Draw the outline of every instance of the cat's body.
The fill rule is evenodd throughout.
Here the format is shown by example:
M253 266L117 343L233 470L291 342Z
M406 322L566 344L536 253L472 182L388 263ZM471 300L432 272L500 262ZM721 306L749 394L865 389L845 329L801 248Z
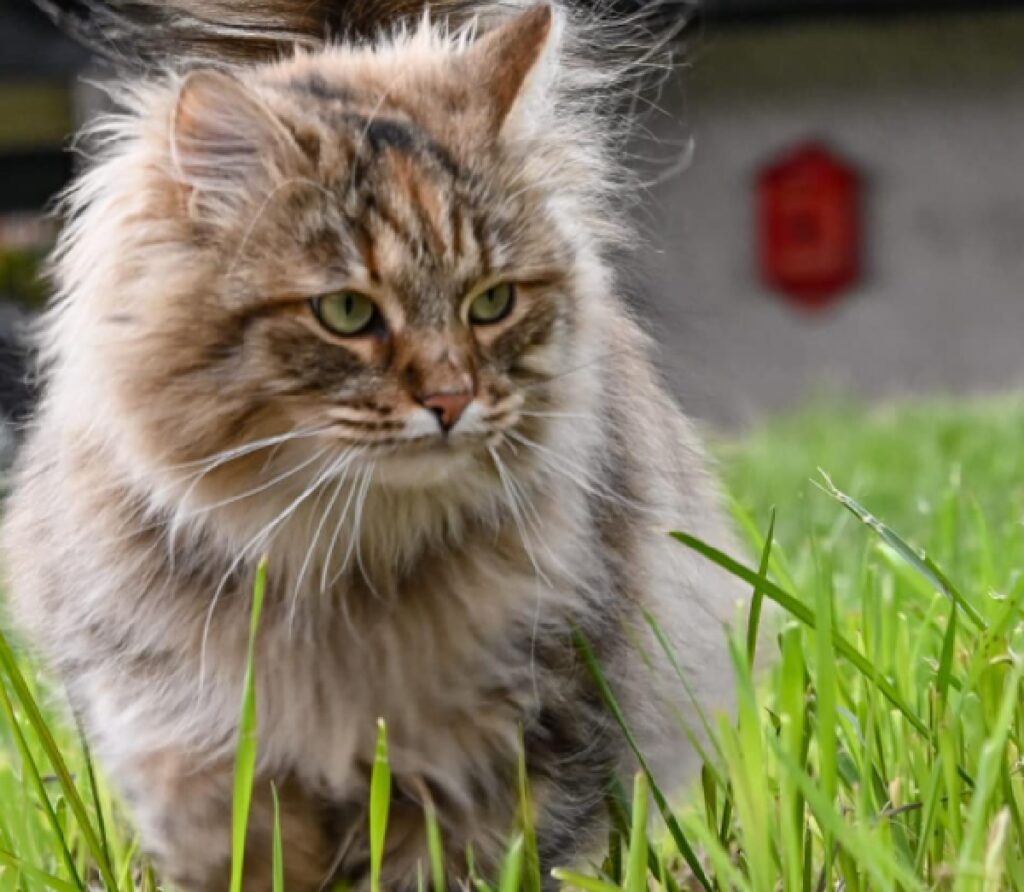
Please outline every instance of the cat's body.
M686 700L643 615L657 618L698 696L711 708L729 702L729 673L722 625L732 617L738 593L665 534L682 527L722 545L729 537L701 451L650 369L646 340L625 309L606 266L606 161L600 147L572 142L589 118L551 98L560 71L550 12L539 7L480 39L440 36L428 28L373 48L334 48L230 76L208 72L144 88L107 157L82 180L57 270L64 294L45 328L48 391L24 453L3 533L15 617L61 676L99 757L130 800L146 844L185 890L223 890L229 865L231 782L255 569L261 554L269 560L269 585L257 650L259 761L245 888L268 888L272 780L280 791L290 890L318 889L330 875L362 884L368 864L365 807L379 716L388 722L395 793L384 874L387 888L410 887L423 854L423 804L435 804L455 876L470 844L482 870L494 869L516 820L516 765L523 740L545 867L574 859L602 832L603 795L633 764L572 641L575 629L591 643L656 771L670 784L692 761L669 704ZM353 335L340 330L366 305L374 316Z

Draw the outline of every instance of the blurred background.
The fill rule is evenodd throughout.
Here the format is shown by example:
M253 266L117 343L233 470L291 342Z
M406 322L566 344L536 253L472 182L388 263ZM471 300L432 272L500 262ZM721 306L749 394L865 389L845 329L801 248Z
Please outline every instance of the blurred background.
M685 65L658 95L647 125L658 142L642 220L647 245L636 262L646 316L663 346L663 369L690 412L716 425L739 429L810 399L850 395L872 400L912 393L977 393L1013 389L1024 379L1024 3L962 0L712 0L689 30ZM8 417L21 413L28 395L19 382L21 355L12 334L46 299L37 272L55 231L47 205L75 169L69 137L99 104L87 80L102 73L86 51L64 37L29 0L0 0L0 387Z

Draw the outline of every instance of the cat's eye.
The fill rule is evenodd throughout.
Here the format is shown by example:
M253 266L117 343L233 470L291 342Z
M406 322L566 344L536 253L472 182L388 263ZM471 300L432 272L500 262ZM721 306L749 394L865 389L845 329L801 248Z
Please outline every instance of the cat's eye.
M484 325L496 323L507 317L514 307L516 295L515 286L508 283L504 283L493 286L472 298L468 310L468 316L470 323L478 325Z
M342 291L313 299L312 304L313 310L321 324L334 334L345 337L351 337L366 334L381 322L376 305L366 296L354 291Z

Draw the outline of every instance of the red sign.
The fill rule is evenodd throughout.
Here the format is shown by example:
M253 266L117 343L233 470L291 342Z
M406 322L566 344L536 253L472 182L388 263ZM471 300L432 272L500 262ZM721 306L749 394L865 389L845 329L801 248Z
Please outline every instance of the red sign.
M758 178L758 227L760 272L765 283L786 295L796 304L809 308L819 308L834 302L840 294L859 280L861 269L860 176L850 164L817 143L809 143L797 148L766 168Z

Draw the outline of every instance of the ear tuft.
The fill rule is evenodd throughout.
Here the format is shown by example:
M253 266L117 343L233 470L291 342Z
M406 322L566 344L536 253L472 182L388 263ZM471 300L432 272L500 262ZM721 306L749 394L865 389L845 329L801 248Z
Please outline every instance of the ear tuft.
M170 150L175 177L193 197L221 195L235 191L254 177L267 172L273 159L289 148L291 141L286 129L247 87L236 78L215 70L200 70L189 73L182 82L172 115L170 135Z
M554 15L550 4L536 5L485 35L470 49L468 54L473 80L485 94L489 121L494 135L498 134L514 109L531 92L537 71L543 64L551 48L554 30Z

